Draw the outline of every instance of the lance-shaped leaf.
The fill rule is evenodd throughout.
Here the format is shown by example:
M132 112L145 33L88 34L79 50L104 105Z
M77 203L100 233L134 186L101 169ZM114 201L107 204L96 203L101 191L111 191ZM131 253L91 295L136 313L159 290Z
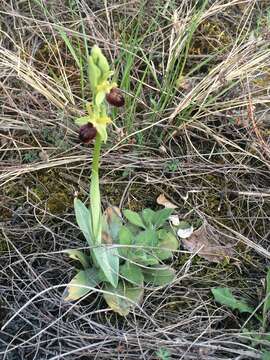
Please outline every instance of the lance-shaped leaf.
M123 212L125 216L131 224L144 228L145 228L145 226L139 214L133 211L127 209L123 211Z
M92 230L92 226L91 215L89 210L78 198L74 198L74 206L76 219L77 223L84 235L90 247L94 245L94 242Z
M173 209L167 208L160 210L156 212L153 219L153 223L156 228L158 228L162 226L169 218L173 211Z
M266 288L265 299L263 309L263 326L265 329L267 324L268 318L268 313L270 309L270 268L269 268L267 273L266 280Z
M155 286L164 286L170 284L175 278L175 271L171 268L165 265L155 265L150 268L144 269L143 270L143 271L145 282L149 282L151 284Z
M117 248L110 246L106 246L100 245L102 246L94 247L91 250L92 254L93 253L95 261L102 271L106 279L113 287L117 287L119 275L119 256Z
M122 282L118 284L117 288L114 288L108 285L105 288L106 293L103 294L104 298L111 309L116 312L122 316L126 316L131 310L133 308L138 304L139 304L143 296L143 292L144 292L143 288L132 287Z
M153 209L145 208L147 209L142 210L141 214L144 222L148 227L151 227L153 224L155 215L155 211L151 210Z
M64 300L67 301L74 301L79 299L95 288L100 282L99 276L98 274L98 270L94 268L90 268L92 269L83 270L78 273L71 281L67 287L64 294Z

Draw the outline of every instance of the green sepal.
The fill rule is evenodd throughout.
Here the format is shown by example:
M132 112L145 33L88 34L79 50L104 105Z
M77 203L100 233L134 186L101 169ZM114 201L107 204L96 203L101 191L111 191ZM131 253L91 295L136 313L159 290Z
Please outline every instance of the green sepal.
M85 116L81 117L75 119L75 124L79 126L82 126L90 122L91 122L91 118L88 116Z
M96 65L98 66L102 74L102 77L110 71L110 67L106 58L103 54L100 48L96 45L94 45L91 51L91 57L92 57L95 64Z
M88 71L89 81L93 92L95 93L96 88L99 83L101 76L101 72L99 68L95 64L92 57L90 56L88 59Z

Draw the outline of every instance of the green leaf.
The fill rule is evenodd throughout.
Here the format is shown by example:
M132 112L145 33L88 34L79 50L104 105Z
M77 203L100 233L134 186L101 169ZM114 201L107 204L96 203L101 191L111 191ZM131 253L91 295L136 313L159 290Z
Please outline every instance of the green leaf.
M143 270L143 271L145 282L149 282L155 286L164 286L170 284L175 278L175 271L171 268L165 265L157 265L150 268L144 269Z
M72 301L77 300L85 295L96 287L100 282L97 269L93 268L85 270L83 270L78 273L71 281L68 285L65 291L64 296L64 300L67 301Z
M172 213L174 210L175 209L165 208L164 209L157 211L154 216L153 223L156 228L158 228L162 226L169 218L169 217Z
M148 209L144 209L141 214L145 224L149 227L151 227L154 221L155 211L152 210L152 209L146 208Z
M158 246L159 250L156 250L155 253L160 260L164 260L169 258L172 257L172 251L174 251L178 249L179 245L179 243L177 239L172 233L162 229L158 233L160 239L161 239Z
M135 250L134 248L134 250L129 252L128 254L128 258L132 261L139 264L147 266L150 265L154 265L159 264L159 260L158 257L151 254L150 251L148 253L146 250L140 249Z
M111 293L104 293L103 295L107 303L111 309L122 316L126 316L137 304L139 304L143 296L143 292L144 292L143 288L139 288L133 287L121 282L118 284L117 288L113 288L107 284L104 290Z
M146 230L141 232L136 236L135 240L134 245L139 246L153 247L157 246L158 242L158 238L157 234L155 230L148 229Z
M133 211L127 209L123 211L123 212L125 216L131 224L144 228L145 228L145 226L139 214Z
M225 305L232 309L233 310L237 310L241 312L242 313L246 312L247 313L252 313L254 309L248 306L244 300L237 300L234 296L229 288L226 288L218 287L216 288L212 288L211 291L214 297L216 302L220 303L221 305Z
M133 239L134 237L131 231L130 231L128 227L124 226L122 226L119 232L119 245L125 245L129 246L132 245ZM132 250L130 247L128 247L122 246L124 247L119 247L119 253L122 257L127 258L129 250L133 251Z
M82 126L90 122L91 122L91 120L89 116L82 116L84 117L80 117L75 119L75 123L79 126Z
M119 232L119 243L122 245L131 245L133 241L134 236L131 231L130 231L128 227L124 226L122 226Z
M71 259L78 260L84 268L85 269L90 268L89 257L87 256L81 251L74 249L69 249L64 251L64 252L68 254L68 255Z
M270 268L269 268L267 273L266 280L266 299L264 305L264 311L266 312L270 310Z
M267 325L268 317L268 312L270 309L270 269L269 267L266 277L266 288L265 299L263 307L263 328L265 329Z
M96 247L93 247L91 250L94 256L96 262L102 271L104 275L107 280L113 287L117 287L119 274L119 256L117 248L109 246L100 246Z
M120 266L120 273L124 278L125 281L128 281L134 285L141 286L143 285L144 277L142 271L140 267L127 261L124 265Z
M262 360L270 360L270 352L268 351L264 352L263 351Z
M77 65L81 72L82 70L82 66L81 62L78 57L76 51L72 45L72 44L69 39L66 33L61 29L59 29L59 32L66 45L74 59Z
M90 247L94 245L94 240L92 232L92 226L91 215L89 210L82 202L82 201L75 197L74 202L74 207L77 224L83 233Z

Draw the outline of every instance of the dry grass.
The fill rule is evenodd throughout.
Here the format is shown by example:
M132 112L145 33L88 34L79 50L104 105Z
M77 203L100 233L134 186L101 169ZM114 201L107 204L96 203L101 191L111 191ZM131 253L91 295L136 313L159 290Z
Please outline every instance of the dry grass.
M215 303L209 291L211 287L224 285L232 288L234 293L247 297L251 303L257 304L264 298L263 281L270 260L269 239L270 192L269 97L270 84L269 27L267 20L267 1L211 0L203 9L203 1L184 1L147 4L141 9L142 2L102 1L60 1L2 1L0 37L0 187L0 223L2 230L0 237L0 322L3 326L0 339L0 354L4 360L31 359L157 359L156 351L161 348L169 349L172 359L261 359L262 351L270 349L269 335L255 340L251 333L260 334L259 324L252 317L242 329L247 318ZM126 108L116 116L116 126L111 130L109 142L104 149L101 180L105 206L109 203L131 208L156 207L156 197L163 192L178 205L180 216L196 225L199 219L212 225L224 240L229 238L235 250L237 261L227 264L212 264L181 248L175 256L174 265L177 270L177 280L169 287L159 290L147 289L144 301L127 319L120 318L107 309L97 292L74 304L65 304L62 299L63 289L75 271L62 252L68 248L84 247L85 243L74 223L72 202L75 191L79 191L82 198L87 196L91 151L78 143L73 117L83 112L83 107L89 96L84 59L86 55L85 44L90 47L96 42L103 47L115 64L127 102ZM66 33L76 52L74 56L60 32Z

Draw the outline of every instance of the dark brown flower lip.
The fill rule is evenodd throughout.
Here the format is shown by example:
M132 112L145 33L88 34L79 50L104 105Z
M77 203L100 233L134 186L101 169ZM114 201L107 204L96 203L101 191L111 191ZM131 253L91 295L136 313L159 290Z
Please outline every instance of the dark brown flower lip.
M79 138L80 142L87 144L96 137L97 131L95 127L94 127L92 123L88 123L80 127L79 134Z
M123 95L120 89L116 88L112 88L108 94L106 95L106 99L108 103L112 105L117 107L121 107L124 106L125 102L124 96Z

